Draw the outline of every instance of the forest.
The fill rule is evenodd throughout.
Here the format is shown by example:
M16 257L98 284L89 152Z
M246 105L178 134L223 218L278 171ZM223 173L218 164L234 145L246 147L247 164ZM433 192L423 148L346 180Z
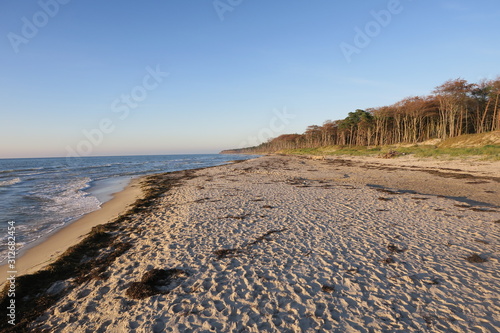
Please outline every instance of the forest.
M430 95L408 97L392 105L366 109L358 109L349 113L345 119L325 121L322 125L309 125L303 134L284 134L272 139L258 146L232 150L225 152L246 153L266 153L289 149L315 148L326 146L379 146L399 144L413 144L431 139L445 139L466 134L472 134L500 130L500 77L493 80L483 80L478 83L471 83L461 78L450 80L435 88Z

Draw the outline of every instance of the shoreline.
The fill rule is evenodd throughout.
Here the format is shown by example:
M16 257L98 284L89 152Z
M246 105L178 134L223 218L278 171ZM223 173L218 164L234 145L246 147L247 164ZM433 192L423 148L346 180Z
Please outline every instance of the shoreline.
M42 270L53 262L57 261L64 252L73 246L77 245L85 239L89 234L93 227L109 223L127 212L127 210L139 200L144 198L145 194L142 184L150 177L160 177L163 175L174 175L185 172L214 168L225 165L238 163L247 160L232 160L225 164L163 173L157 173L147 174L130 178L122 189L117 192L106 194L100 198L112 197L103 203L100 209L86 214L63 226L51 234L35 241L19 251L16 255L15 261L16 265L16 276L18 277L23 275L32 274ZM0 266L0 291L6 284L4 277L8 276L8 270L7 258ZM93 195L100 195L89 191Z
M42 269L54 261L70 247L77 244L90 232L92 228L100 224L105 224L116 218L138 199L144 196L140 187L141 180L146 176L142 176L136 178L130 179L124 189L118 192L111 194L112 198L101 205L100 209L89 213L64 226L49 236L36 241L27 248L20 251L16 257L16 266L17 276L34 273ZM8 270L7 263L0 265L0 276L5 277ZM6 281L2 278L0 285L0 289L5 285Z
M146 176L143 181L145 196L124 216L96 232L113 237L93 256L106 259L76 275L52 280L41 290L56 290L56 298L49 308L39 309L26 327L43 330L140 331L162 332L167 326L177 330L264 331L285 329L293 331L322 330L339 331L360 330L367 325L376 330L397 330L415 332L439 329L466 332L483 323L492 329L500 328L499 318L489 310L497 305L494 295L499 294L500 278L497 273L500 213L490 206L460 201L462 191L469 191L470 197L496 201L496 194L484 192L498 189L498 180L492 175L442 167L438 173L433 166L385 166L372 161L350 161L346 159L318 160L292 156L266 156L252 160L213 167ZM152 277L153 272L174 275L168 278Z

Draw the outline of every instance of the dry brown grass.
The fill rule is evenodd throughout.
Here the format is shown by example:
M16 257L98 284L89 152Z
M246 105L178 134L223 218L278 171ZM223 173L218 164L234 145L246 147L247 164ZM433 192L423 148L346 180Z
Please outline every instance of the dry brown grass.
M463 135L456 137L447 139L441 142L438 146L440 148L457 148L476 147L480 147L488 145L496 145L500 144L500 131L495 131L491 132L478 134L473 134Z

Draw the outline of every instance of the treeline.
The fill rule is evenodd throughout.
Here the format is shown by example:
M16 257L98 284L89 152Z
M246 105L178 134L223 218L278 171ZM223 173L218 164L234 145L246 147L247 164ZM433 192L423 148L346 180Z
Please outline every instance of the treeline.
M344 120L326 121L322 126L314 125L308 126L304 134L284 134L258 146L233 150L225 152L252 153L273 152L285 149L312 148L327 146L376 146L406 143L416 143L436 138L444 139L465 134L482 133L496 130L500 130L500 77L494 80L484 80L478 83L470 83L462 79L450 80L435 88L431 95L418 97L408 97L392 105L350 112Z

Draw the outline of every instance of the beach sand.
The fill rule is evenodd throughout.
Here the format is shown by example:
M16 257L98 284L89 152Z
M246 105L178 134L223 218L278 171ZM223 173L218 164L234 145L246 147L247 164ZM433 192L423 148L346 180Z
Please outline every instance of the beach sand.
M30 326L52 332L313 332L320 331L343 332L498 332L500 328L500 283L499 256L500 242L499 162L457 162L409 159L385 160L374 158L331 158L324 160L285 156L267 156L248 161L193 171L157 199L152 208L134 215L127 230L118 235L120 240L132 246L108 266L104 277L78 283L73 279L55 283L62 297Z
M18 276L35 272L43 268L54 261L58 256L69 248L82 240L85 235L89 233L94 226L105 223L112 220L118 216L138 199L142 197L142 191L140 185L140 178L135 178L121 191L114 194L111 200L103 204L99 210L92 212L73 222L44 239L18 254L18 258L16 258L16 270ZM7 264L0 266L0 276L7 276L8 267ZM6 281L1 281L0 288L4 285Z

